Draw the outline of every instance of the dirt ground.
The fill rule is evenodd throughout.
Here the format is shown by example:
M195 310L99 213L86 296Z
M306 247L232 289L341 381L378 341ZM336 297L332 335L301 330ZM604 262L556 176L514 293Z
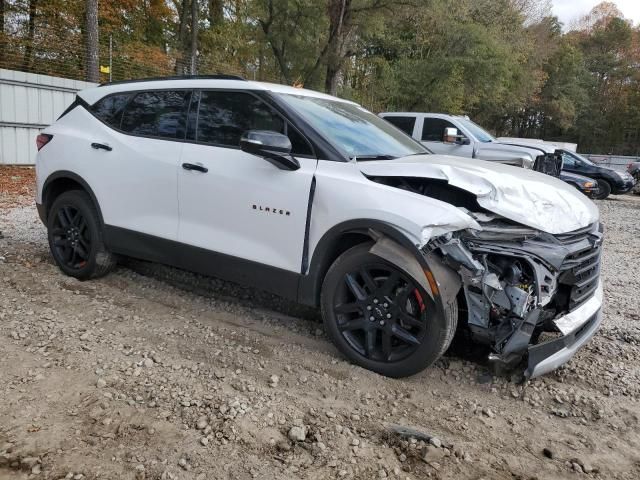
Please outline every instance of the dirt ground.
M62 274L51 262L43 226L39 223L32 199L32 170L0 170L0 314L0 479L246 479L396 478L401 479L562 479L567 478L640 479L640 308L640 197L620 196L599 203L607 234L604 253L605 319L597 336L563 369L523 385L507 378L488 375L485 365L466 354L449 354L433 367L411 378L393 381L347 363L325 337L317 313L263 293L140 262L131 262L101 280L81 283ZM409 435L397 434L395 424L417 430Z

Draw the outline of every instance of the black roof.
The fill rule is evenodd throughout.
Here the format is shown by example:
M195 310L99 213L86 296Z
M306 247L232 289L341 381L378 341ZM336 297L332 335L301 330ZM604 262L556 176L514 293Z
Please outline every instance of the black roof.
M153 77L118 81L102 83L98 86L118 85L123 84L155 81L178 80L197 80L201 79L208 80L206 79L217 80L239 80L246 81L246 79L240 76L225 74L216 74L214 75L183 75L175 76Z

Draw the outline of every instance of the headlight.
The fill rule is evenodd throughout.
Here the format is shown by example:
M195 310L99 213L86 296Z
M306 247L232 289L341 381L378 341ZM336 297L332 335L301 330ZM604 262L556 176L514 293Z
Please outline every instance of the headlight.
M594 182L588 181L589 182L585 182L583 185L584 188L593 188L595 186Z

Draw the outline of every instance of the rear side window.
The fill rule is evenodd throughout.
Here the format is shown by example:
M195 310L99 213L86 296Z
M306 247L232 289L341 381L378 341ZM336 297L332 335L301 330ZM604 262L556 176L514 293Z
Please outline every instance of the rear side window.
M136 94L127 105L123 114L120 129L127 133L137 135L171 139L185 139L186 117L191 91L179 91L150 91Z
M395 126L409 135L413 135L414 125L415 127L416 118L414 117L389 116L385 116L384 119Z
M444 139L445 128L456 128L452 123L446 120L437 118L424 118L423 128L421 137L423 141L429 141L442 142Z
M101 120L111 126L119 129L124 108L131 97L131 94L117 94L115 95L111 95L104 98L91 107L92 112Z

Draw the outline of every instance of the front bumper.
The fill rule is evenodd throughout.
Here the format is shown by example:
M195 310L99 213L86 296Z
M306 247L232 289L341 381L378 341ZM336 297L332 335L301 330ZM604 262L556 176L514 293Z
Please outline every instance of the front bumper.
M631 179L627 179L629 180L624 180L619 184L614 185L612 189L612 193L615 194L623 194L629 192L633 188L635 184L635 180Z
M600 281L598 287L591 298L575 310L553 321L561 333L562 337L529 347L528 352L528 367L524 374L529 378L534 378L549 372L568 362L578 350L591 339L600 326L602 319L602 307L603 291L602 282Z

